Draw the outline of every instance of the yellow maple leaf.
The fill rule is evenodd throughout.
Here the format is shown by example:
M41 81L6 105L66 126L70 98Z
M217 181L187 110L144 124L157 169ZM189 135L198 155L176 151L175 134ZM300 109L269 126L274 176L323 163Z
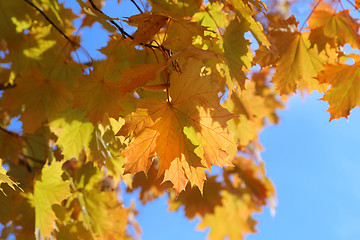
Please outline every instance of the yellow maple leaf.
M49 237L54 228L53 225L56 218L55 212L51 209L54 204L61 204L62 201L66 199L71 195L70 190L70 181L66 180L65 182L61 177L63 173L62 168L62 162L54 162L50 165L45 164L42 170L41 180L37 180L35 184L34 191L35 222L35 227L37 232L40 233L43 238Z
M336 119L343 117L348 117L350 110L356 106L360 106L360 96L359 92L360 86L360 63L358 62L353 65L349 65L336 63L332 64L325 65L324 71L320 72L318 78L320 83L327 83L331 85L331 87L325 94L321 100L328 101L330 106L328 111L331 115L329 120Z
M6 195L2 188L1 189L1 184L4 183L8 184L13 190L15 190L15 186L19 187L22 190L18 185L19 184L11 180L9 176L7 176L7 172L2 166L2 161L0 158L0 191L4 194Z
M248 5L246 5L243 1L239 0L230 0L231 3L235 9L236 13L247 22L250 24L250 30L252 34L261 46L262 45L263 45L268 48L270 47L270 43L263 31L263 27L262 27L261 23L257 22L253 17L254 13ZM267 7L262 3L260 4L264 6L262 7ZM260 6L259 5L258 2L256 5Z
M228 63L229 68L231 76L236 79L239 84L241 88L244 88L246 77L244 72L242 68L244 66L249 69L251 68L252 55L249 51L249 46L250 42L244 38L244 33L249 30L249 24L245 21L239 22L238 19L234 19L234 20L230 22L229 26L227 27L223 37L224 42L223 44L224 52L224 56Z
M236 195L230 193L226 191L222 191L222 206L216 206L213 214L206 214L197 228L202 230L210 226L209 239L216 240L221 240L227 237L231 240L240 240L244 239L245 235L249 233L256 233L255 226L257 221L252 218L251 215L254 211L251 200L249 195L244 194L240 197ZM227 224L218 224L220 223L229 223Z
M57 118L49 123L51 129L58 137L56 144L62 148L62 155L64 155L64 159L68 160L74 157L77 158L79 154L84 147L87 149L92 136L91 136L94 128L92 123L85 117L85 111L81 111L77 109L66 109L66 110L58 114Z
M277 64L277 69L272 80L281 94L286 94L294 92L298 89L303 90L311 91L316 90L322 92L326 90L327 86L326 84L321 84L314 78L321 69L322 71L324 60L321 54L320 56L316 48L309 49L310 45L306 35L305 34L295 33L292 40L287 48L287 50L281 57Z

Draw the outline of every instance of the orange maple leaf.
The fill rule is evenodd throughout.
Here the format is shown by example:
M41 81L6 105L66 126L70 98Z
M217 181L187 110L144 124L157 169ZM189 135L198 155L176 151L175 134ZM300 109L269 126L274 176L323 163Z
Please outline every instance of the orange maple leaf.
M103 121L106 113L110 117L118 119L120 115L125 114L134 108L134 103L131 97L123 93L122 84L120 81L112 82L104 80L105 68L106 68L102 62L98 62L94 64L94 70L88 75L84 75L78 87L73 91L74 95L74 106L78 108L85 108L90 121L95 124L100 121Z
M353 65L340 64L338 63L325 65L324 71L320 72L318 78L320 83L327 83L331 84L331 88L327 91L321 100L327 101L330 106L328 111L331 115L330 117L330 121L333 119L337 119L341 117L348 117L350 110L356 106L360 106L360 93L359 95L360 87L360 62L358 62Z
M56 117L57 113L67 108L71 104L72 94L67 88L67 84L64 82L52 81L35 68L34 68L26 74L20 78L16 79L17 87L4 92L2 104L8 109L17 113L23 109L20 119L23 123L23 132L34 133L41 125L45 121Z
M314 38L314 34L319 36L319 33L313 33L312 40L314 43L318 42L321 47L323 41L328 37L329 44L333 43L331 41L333 38L338 44L343 45L347 43L356 48L360 48L360 37L358 31L360 25L357 20L352 18L349 13L349 10L345 10L336 14L333 14L332 10L318 10L320 11L315 11L309 21L309 28L311 28L313 32L318 30L322 31L324 37Z
M142 171L147 172L152 162L152 158L156 155L159 161L158 177L165 172L164 181L170 180L178 193L184 189L188 181L202 189L205 178L205 169L210 170L212 165L226 166L231 165L229 154L231 150L236 148L233 142L233 136L226 128L226 122L235 116L219 105L216 81L209 75L201 76L201 70L205 65L197 58L189 58L182 73L173 72L170 77L170 102L154 99L141 99L138 103L138 110L128 118L125 125L119 133L128 135L134 132L134 138L130 144L122 153L126 158L125 169L133 174Z
M135 26L139 27L138 28L133 35L135 43L145 43L149 41L154 35L160 31L160 29L166 25L168 19L169 18L159 13L154 12L156 13L145 12L137 15L134 15L130 17L128 17L128 21L129 25Z

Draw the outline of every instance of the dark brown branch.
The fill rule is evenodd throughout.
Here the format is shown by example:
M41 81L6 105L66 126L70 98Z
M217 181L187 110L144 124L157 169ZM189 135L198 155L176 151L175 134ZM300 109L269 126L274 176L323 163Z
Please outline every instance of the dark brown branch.
M6 133L7 134L14 136L20 137L17 133L10 131L0 126L0 131L2 131Z
M113 20L109 20L120 32L124 38L129 38L133 40L135 38L129 34L120 26L114 21ZM138 44L146 47L158 49L163 50L163 51L169 53L167 54L171 54L171 50L164 48L166 47L154 45L142 43L140 43ZM97 11L101 13L110 18L109 16L108 16L94 4L93 0L89 0L90 3L93 8Z
M4 90L14 88L18 85L15 84L11 85L9 84L5 85L7 84L2 83L1 85L0 83L0 90Z
M110 22L111 23L118 29L124 38L129 37L127 38L134 39L131 35L126 32L125 31L125 30L114 21L113 20L109 20ZM91 4L92 8L101 13L105 15L106 16L107 16L106 14L101 11L103 10L101 10L94 4L93 0L89 0L90 4Z
M134 0L131 0L131 1L136 7L140 12L140 13L144 13L143 12Z
M53 27L68 41L69 41L72 46L77 46L78 44L70 39L54 22L38 7L35 5L29 0L23 0L26 2L31 6L37 10Z

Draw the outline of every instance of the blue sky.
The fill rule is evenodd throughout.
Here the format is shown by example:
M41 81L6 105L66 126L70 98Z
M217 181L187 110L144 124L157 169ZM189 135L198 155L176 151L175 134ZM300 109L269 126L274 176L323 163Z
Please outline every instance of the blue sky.
M272 217L269 209L264 209L263 213L255 216L259 221L258 227L259 233L248 237L247 240L263 240L268 239L285 240L310 239L347 240L360 239L360 173L360 160L358 150L360 139L360 113L358 109L353 110L348 120L343 118L329 122L328 103L316 100L322 97L319 93L315 93L304 99L297 95L291 98L285 111L280 111L281 124L267 127L260 135L260 140L266 150L261 154L265 162L268 175L273 181L276 187L278 198L278 205L276 211L276 215ZM138 219L143 229L142 239L147 240L154 239L161 240L174 239L204 239L208 232L199 232L194 230L198 221L188 221L184 216L183 211L168 213L167 209L166 198L164 197L144 206L137 202L139 212ZM94 58L99 56L95 50L106 44L106 32L99 29L98 24L93 28L82 31L83 40L82 44ZM109 0L103 11L114 17L128 16L139 13L129 0L123 0L121 8L115 7L117 0ZM75 0L67 2L72 6L76 5ZM96 34L104 37L94 40ZM130 197L126 197L125 201L130 202Z

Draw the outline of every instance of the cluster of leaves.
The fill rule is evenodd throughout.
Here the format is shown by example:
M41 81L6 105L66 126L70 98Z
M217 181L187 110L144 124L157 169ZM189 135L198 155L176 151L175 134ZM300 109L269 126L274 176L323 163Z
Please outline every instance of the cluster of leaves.
M105 0L77 1L83 10L78 15L55 0L28 0L18 1L0 0L0 86L3 91L0 100L0 188L6 194L0 194L0 208L1 238L5 239L11 234L20 239L127 239L138 236L140 229L135 220L136 212L134 206L125 207L121 199L119 184L124 183L129 191L140 189L139 199L145 203L165 194L169 194L169 210L176 210L183 205L188 219L201 218L199 229L210 227L209 239L242 239L246 234L256 232L253 214L267 205L274 207L275 193L272 183L266 176L264 165L259 155L258 133L266 124L279 122L275 110L282 108L287 95L297 92L309 93L315 90L326 93L322 99L329 102L331 119L347 117L351 109L360 104L359 56L352 54L345 55L343 50L346 43L356 50L360 47L359 24L345 5L356 11L360 3L340 0L318 1L311 2L313 10L300 29L295 16L285 16L292 3L285 1L268 1L269 10L261 0L213 0L205 3L201 0L150 0L145 7L131 1L141 13L122 19L109 17L101 9ZM78 56L88 52L81 45L79 30L96 22L109 32L107 45L98 50L106 57L101 60L93 60L90 55L87 62L82 62ZM12 119L20 115L22 132L10 131L8 127ZM121 24L127 24L137 29L132 35L126 32ZM77 29L73 26L74 20L80 20L81 24ZM135 235L128 234L128 225L133 227Z

